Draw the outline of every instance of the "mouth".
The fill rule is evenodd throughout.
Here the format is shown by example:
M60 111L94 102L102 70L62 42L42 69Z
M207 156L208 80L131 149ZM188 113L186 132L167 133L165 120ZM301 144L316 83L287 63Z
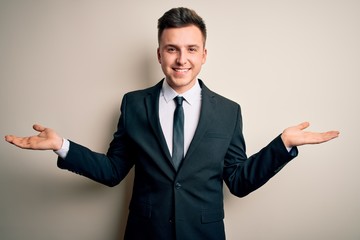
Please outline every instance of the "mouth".
M173 69L175 72L184 73L188 72L191 68L173 68Z

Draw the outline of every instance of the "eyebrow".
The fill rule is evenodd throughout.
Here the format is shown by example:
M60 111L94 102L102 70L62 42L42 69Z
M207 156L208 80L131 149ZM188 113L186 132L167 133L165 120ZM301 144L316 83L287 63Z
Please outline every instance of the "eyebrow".
M196 44L190 44L185 46L188 47L199 48L202 47ZM166 47L170 47L179 48L179 46L174 44L167 44L163 46Z

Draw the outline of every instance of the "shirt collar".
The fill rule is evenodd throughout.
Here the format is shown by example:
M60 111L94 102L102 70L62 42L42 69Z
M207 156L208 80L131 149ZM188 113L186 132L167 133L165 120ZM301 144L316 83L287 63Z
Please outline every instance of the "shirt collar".
M172 101L176 96L183 96L186 102L188 102L191 106L196 100L201 99L201 87L199 83L198 79L196 79L196 82L192 88L182 94L178 94L174 89L172 89L165 79L163 82L162 91L162 95L163 95L166 102Z

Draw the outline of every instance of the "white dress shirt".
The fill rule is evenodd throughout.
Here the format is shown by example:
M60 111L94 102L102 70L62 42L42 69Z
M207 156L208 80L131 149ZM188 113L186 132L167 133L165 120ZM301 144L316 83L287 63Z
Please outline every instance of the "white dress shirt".
M184 93L180 95L168 85L167 81L163 81L163 86L159 98L159 114L160 124L170 153L172 153L173 137L173 117L176 106L174 99L176 96L180 96L184 97L183 105L184 113L184 154L185 156L187 151L195 133L199 120L200 116L201 104L201 88L197 79L196 84L190 89Z

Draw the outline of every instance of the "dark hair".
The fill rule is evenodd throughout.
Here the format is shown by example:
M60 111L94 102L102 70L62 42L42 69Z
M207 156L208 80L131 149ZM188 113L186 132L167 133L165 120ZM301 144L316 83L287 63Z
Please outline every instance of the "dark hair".
M170 28L178 28L187 26L192 25L194 25L199 28L203 36L204 40L204 45L207 37L206 26L202 18L193 10L187 8L181 7L178 8L173 8L164 13L162 17L158 19L158 40L160 43L160 39L162 34L165 29Z

